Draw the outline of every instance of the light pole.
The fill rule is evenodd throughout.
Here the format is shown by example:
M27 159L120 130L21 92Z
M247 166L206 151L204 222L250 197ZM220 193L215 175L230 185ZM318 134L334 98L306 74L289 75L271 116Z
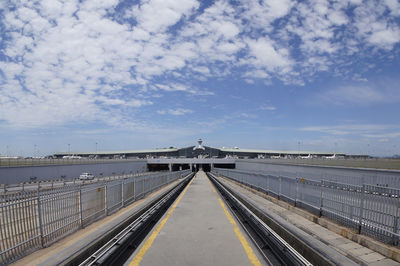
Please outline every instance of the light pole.
M98 143L96 141L95 143L95 151L97 154L97 147Z
M37 157L36 154L36 150L37 146L38 145L34 144L34 150L33 157Z
M300 147L301 143L302 142L298 141L298 156L300 156Z
M68 154L70 154L70 144L68 144Z

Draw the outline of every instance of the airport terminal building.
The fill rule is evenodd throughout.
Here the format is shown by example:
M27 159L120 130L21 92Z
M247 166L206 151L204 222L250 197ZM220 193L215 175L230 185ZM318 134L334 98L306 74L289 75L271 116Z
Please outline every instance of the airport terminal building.
M216 148L202 145L202 140L198 139L198 145L181 148L177 148L173 147L156 149L142 150L119 151L99 152L74 152L66 153L68 152L57 153L52 156L55 158L66 158L70 157L83 158L128 158L200 158L198 157L207 158L231 158L247 159L260 158L258 159L266 158L295 158L299 157L306 158L313 158L339 156L343 157L347 155L342 153L326 152L300 151L281 151L273 150L251 149L241 149L236 147L232 148Z

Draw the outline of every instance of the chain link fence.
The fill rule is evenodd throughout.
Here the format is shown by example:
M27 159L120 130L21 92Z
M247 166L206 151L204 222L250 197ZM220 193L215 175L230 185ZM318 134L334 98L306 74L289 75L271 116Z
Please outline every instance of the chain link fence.
M189 169L184 171L151 174L122 179L107 181L103 181L86 185L80 184L72 184L57 188L48 188L33 190L22 190L11 193L0 194L0 265L9 263L33 251L49 245L71 233L117 211L123 207L141 198L167 184L190 173Z
M375 238L383 242L397 246L399 246L400 233L399 230L400 200L400 189L377 186L368 184L356 185L335 182L328 180L312 180L305 177L299 177L297 178L256 173L247 173L243 171L214 168L212 172L217 175L224 176L244 184L288 202L295 206L303 208L319 216L325 216L339 223L355 230L360 234L364 234Z

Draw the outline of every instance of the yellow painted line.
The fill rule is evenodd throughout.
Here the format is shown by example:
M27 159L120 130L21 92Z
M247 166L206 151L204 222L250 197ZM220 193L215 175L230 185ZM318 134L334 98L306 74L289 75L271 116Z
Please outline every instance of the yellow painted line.
M261 263L250 246L246 239L241 232L240 229L235 221L227 209L224 203L220 197L218 197L218 200L226 216L233 227L233 229L242 246L252 265L261 265ZM209 179L207 178L213 190L217 193L214 187Z
M152 244L163 227L182 198L186 191L194 180L194 178L193 178L185 189L172 206L170 210L169 210L167 214L158 225L157 227L150 236L130 263L129 266L135 266L139 265L143 258L146 253L151 246Z

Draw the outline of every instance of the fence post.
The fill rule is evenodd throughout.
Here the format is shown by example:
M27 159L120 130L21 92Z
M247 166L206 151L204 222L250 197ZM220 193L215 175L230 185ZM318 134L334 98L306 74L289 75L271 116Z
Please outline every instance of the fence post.
M121 206L124 207L124 179L120 180L122 181L121 186L121 203L122 201Z
M107 197L108 199L107 194L107 181L104 186L105 193L104 191L105 199L105 215L108 216L108 210Z
M398 200L397 202L397 206L396 213L394 218L393 231L393 235L392 244L397 246L399 239L397 235L398 225L399 219L399 215L400 203Z
M294 207L298 206L297 205L298 191L298 187L299 179L298 177L294 180L296 180L295 197L294 203Z
M79 185L79 210L80 220L81 228L85 227L83 225L83 214L82 205L83 207L82 202L82 185Z
M323 180L321 180L320 183L320 204L319 217L323 216L322 215L323 203Z
M359 223L358 230L358 234L361 234L362 225L363 213L364 206L365 190L365 184L363 184L361 190L362 188L361 194L360 211Z
M145 176L142 181L143 181L142 184L142 197L143 199L145 195L144 192L145 194L144 188L145 190Z
M281 192L282 179L280 175L279 177L279 186L278 197L279 201L281 197L280 198Z
M134 178L133 181L133 196L135 202L136 200L136 179L138 178Z
M40 238L41 246L44 247L44 240L43 225L41 208L40 193L40 189L39 186L37 191L38 211L38 218L39 222Z

